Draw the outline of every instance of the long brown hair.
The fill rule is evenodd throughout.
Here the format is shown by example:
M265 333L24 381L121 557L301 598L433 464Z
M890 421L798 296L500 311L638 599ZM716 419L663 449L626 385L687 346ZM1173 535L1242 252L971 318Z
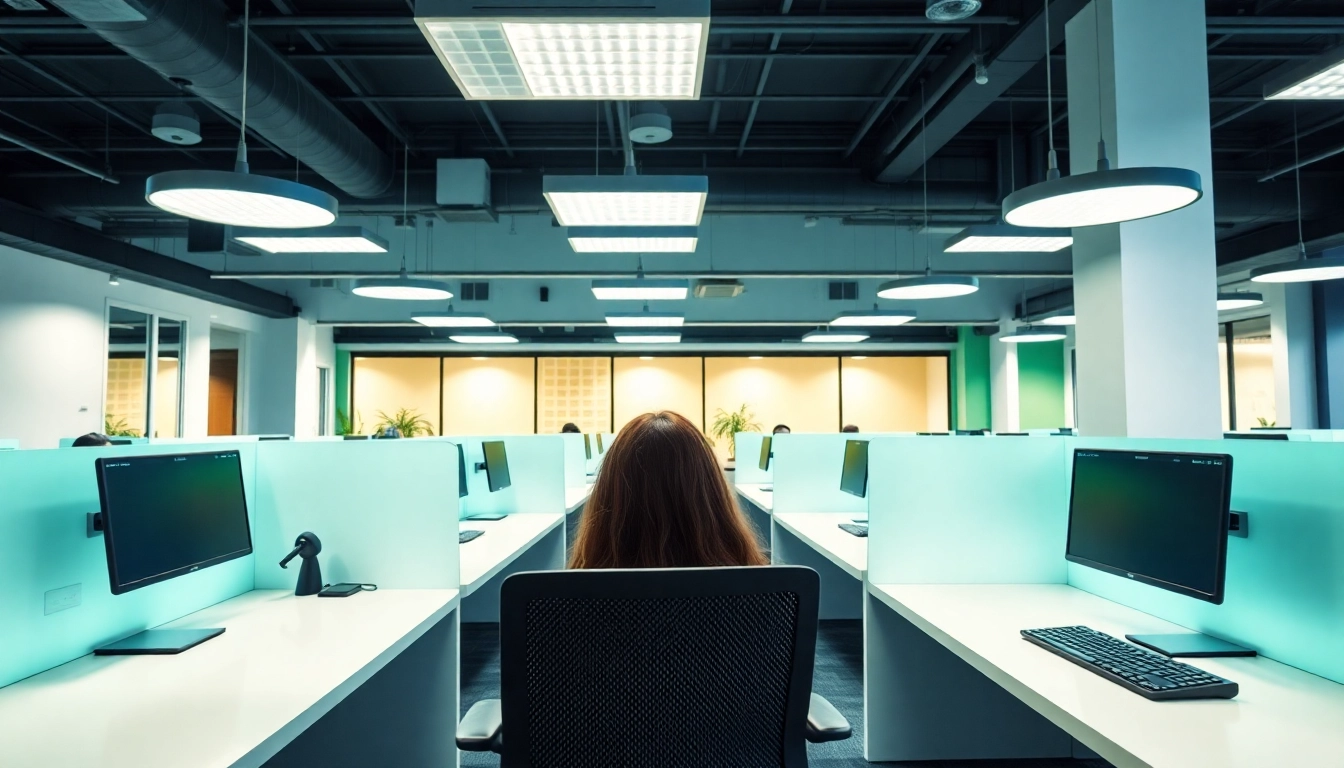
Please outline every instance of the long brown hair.
M666 411L639 416L624 427L606 454L592 493L585 505L568 567L578 569L737 566L769 564L758 543L754 529L739 508L706 438L690 421L676 413Z

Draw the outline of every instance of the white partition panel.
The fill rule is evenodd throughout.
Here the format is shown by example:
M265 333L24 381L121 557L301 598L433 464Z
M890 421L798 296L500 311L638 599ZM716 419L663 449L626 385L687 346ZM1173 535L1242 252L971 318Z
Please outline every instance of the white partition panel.
M872 440L873 436L834 433L830 434L775 434L772 446L775 457L773 464L774 488L774 513L833 513L861 517L869 511L867 499L854 496L839 490L846 442L850 439Z
M258 589L293 589L297 581L299 563L296 558L285 571L277 566L302 532L312 532L322 541L320 561L324 583L361 582L396 589L457 588L459 583L458 544L457 447L452 441L441 439L332 442L263 442L257 444L257 484L254 535L256 583Z
M755 432L743 432L735 434L735 482L741 484L767 484L771 482L773 477L774 461L770 463L769 469L762 471L759 466L761 445L766 435Z
M529 513L564 513L566 508L566 477L565 444L560 435L524 435L520 436L455 436L450 439L463 445L466 452L468 489L470 494L461 500L461 516L498 513L512 514ZM501 440L505 443L511 479L511 487L493 493L489 491L487 472L477 467L484 462L483 442Z
M563 442L564 449L565 486L569 488L581 488L587 484L587 459L584 444L584 435L580 434L570 433L560 435Z

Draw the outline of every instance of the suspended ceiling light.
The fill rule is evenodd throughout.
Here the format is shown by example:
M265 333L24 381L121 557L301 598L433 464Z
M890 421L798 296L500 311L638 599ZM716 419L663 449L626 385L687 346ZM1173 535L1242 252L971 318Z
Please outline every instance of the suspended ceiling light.
M956 297L972 294L979 290L978 278L970 276L952 275L935 275L929 270L925 275L888 281L879 285L877 295L884 299L911 300L924 300Z
M1076 326L1076 315L1071 311L1064 314L1060 314L1045 318L1038 321L1041 325L1059 327Z
M520 341L511 334L500 332L498 333L469 333L455 334L448 336L452 342L463 344L516 344Z
M617 333L614 338L617 343L626 344L674 344L681 342L681 335L677 333L650 334L646 333Z
M567 236L573 250L578 253L694 253L698 244L698 227L613 227L569 227Z
M634 5L540 3L485 6L470 0L415 0L415 21L465 98L497 100L652 100L699 99L710 21L710 0L660 0Z
M890 327L903 325L916 319L916 315L913 311L897 310L884 310L875 309L846 312L842 312L831 322L830 326L849 327Z
M1217 311L1227 311L1253 308L1263 304L1263 297L1261 293L1245 292L1218 292L1217 297Z
M1269 81L1264 88L1264 98L1268 100L1333 100L1344 99L1344 48L1337 48L1307 62L1282 77Z
M352 226L286 230L242 228L233 230L234 239L252 247L272 254L289 253L387 253L389 248L387 240L361 227Z
M679 327L684 325L684 316L676 313L658 313L645 311L640 313L608 313L605 318L608 325L615 327Z
M1047 101L1050 150L1046 180L1010 194L1003 202L1003 216L1005 223L1026 227L1074 228L1126 222L1168 213L1191 205L1202 197L1202 183L1199 173L1188 169L1163 167L1110 168L1104 137L1099 137L1097 171L1061 177L1054 145L1051 67L1047 66ZM1102 91L1101 78L1099 13L1096 13L1098 70L1098 92ZM1049 26L1049 0L1045 0L1046 62L1050 59Z
M452 299L453 295L445 283L424 279L410 278L404 266L397 278L368 278L356 280L351 292L362 297L390 300L420 301Z
M926 0L926 18L935 21L944 22L959 21L970 17L979 11L982 5L981 0Z
M267 228L300 228L323 227L337 220L338 204L334 197L318 189L292 181L250 174L247 157L246 137L249 51L250 47L250 1L246 4L243 31L242 105L239 141L234 171L204 170L169 171L150 176L146 183L146 199L151 205L170 213L192 219L227 225Z
M636 175L568 176L547 175L543 177L543 193L558 222L565 227L641 227L650 226L695 227L700 224L708 191L708 176L640 176Z
M857 343L865 341L869 338L868 334L856 331L832 331L818 330L805 334L800 341L807 343Z
M689 281L673 279L637 279L605 279L593 280L591 288L596 300L685 300L689 293Z
M439 328L470 328L493 327L497 324L484 315L472 313L461 313L451 311L444 313L418 313L412 316L412 320L428 327Z
M1061 330L1028 326L1023 326L1010 333L1000 336L1000 342L1013 344L1050 342L1063 340L1067 338L1067 334Z
M1002 224L969 226L946 242L944 252L1016 253L1057 252L1074 244L1071 230L1065 229L1030 228Z

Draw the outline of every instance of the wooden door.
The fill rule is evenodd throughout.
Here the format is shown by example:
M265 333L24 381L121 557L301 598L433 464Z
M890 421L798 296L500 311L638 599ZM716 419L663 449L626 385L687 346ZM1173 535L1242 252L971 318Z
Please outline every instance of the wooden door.
M209 378L208 435L237 435L238 363L238 350L211 350Z

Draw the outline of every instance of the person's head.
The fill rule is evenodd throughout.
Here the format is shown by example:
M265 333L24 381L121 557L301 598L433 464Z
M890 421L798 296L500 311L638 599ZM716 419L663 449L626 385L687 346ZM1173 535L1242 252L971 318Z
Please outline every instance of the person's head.
M842 433L859 433L859 428L853 424L849 424L844 426L841 430Z
M577 434L581 432L579 428L575 423L570 422L563 425L561 429L561 434L568 433L573 433Z
M739 566L768 564L754 532L729 489L711 446L700 430L684 417L670 411L640 415L625 426L610 447L584 510L569 565L577 569Z
M790 434L791 432L790 428L784 424L778 424L772 429L772 434Z
M109 446L113 444L110 438L102 434L92 432L76 438L72 443L72 447L98 447Z
M390 425L388 425L373 435L373 439L399 439L404 436L398 427Z

